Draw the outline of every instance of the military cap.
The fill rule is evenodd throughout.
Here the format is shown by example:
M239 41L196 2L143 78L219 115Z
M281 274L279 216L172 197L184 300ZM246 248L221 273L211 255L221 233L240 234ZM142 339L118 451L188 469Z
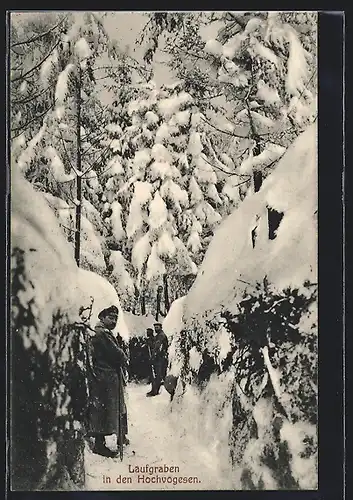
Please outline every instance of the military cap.
M119 315L119 311L117 307L113 305L109 307L104 309L98 314L98 318L101 319L108 315L109 314L113 313L117 316Z

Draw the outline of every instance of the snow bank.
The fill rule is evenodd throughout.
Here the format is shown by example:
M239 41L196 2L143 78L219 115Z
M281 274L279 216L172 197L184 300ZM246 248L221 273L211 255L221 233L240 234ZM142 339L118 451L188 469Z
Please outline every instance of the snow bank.
M94 300L91 321L92 328L96 324L99 311L103 308L115 304L121 312L116 330L125 338L129 338L118 296L113 286L108 283L106 279L92 272L77 268L74 258L72 249L59 226L58 221L43 195L35 191L32 187L21 175L16 167L12 168L11 227L12 249L19 248L25 252L26 262L26 270L28 281L32 283L33 287L28 287L23 293L23 300L27 302L33 297L34 301L38 328L37 334L32 339L45 350L45 334L52 321L52 315L58 309L67 314L70 321L80 321L79 310L81 306L86 307L90 305L92 296Z
M229 436L232 429L232 404L227 396L231 390L234 375L229 372L211 378L206 389L202 391L192 385L188 385L183 394L182 383L178 382L173 400L171 404L170 423L176 428L179 435L187 439L190 444L191 448L195 450L195 460L203 462L205 470L211 467L218 472L220 481L213 480L212 489L236 489L232 479L232 472L231 459L229 453Z
M179 377L171 408L171 416L194 444L195 449L207 449L210 459L230 477L233 489L317 489L316 385L317 347L317 302L312 302L308 311L302 306L294 306L296 292L315 301L315 295L304 284L316 285L317 281L317 132L315 123L300 135L280 160L275 170L267 177L259 191L248 196L220 226L211 242L192 288L183 299L181 308L171 311L165 327L174 332L169 352L169 374ZM293 290L288 295L289 312L279 316L281 321L275 343L269 340L261 328L262 323L269 336L277 330L273 323L279 318L274 314L272 323L266 323L268 308L260 309L261 316L252 315L262 295L257 295L256 285L267 281L272 287L263 295L268 301L272 293L283 296L284 290ZM282 216L269 237L269 214L271 210ZM297 314L300 321L293 326L289 319ZM253 308L241 316L240 310L246 311L250 300ZM283 332L295 329L295 337ZM273 303L277 307L286 298ZM251 323L247 330L246 320Z
M182 319L183 315L183 308L185 299L185 295L173 301L171 305L167 315L164 319L162 325L164 331L168 337L172 337L181 331L183 327L183 323Z
M78 320L78 311L79 307L86 296L84 290L76 297L71 287L67 287L68 282L74 284L77 279L77 268L73 258L72 250L58 226L58 222L43 196L36 192L28 182L19 173L17 167L12 167L11 188L11 237L12 251L17 248L25 252L27 281L32 283L33 287L28 286L22 295L22 300L28 303L32 297L35 302L36 316L38 331L32 340L45 349L45 334L49 325L51 325L53 312L59 307L66 311L72 320Z
M13 166L11 178L11 269L12 283L11 332L12 358L17 376L12 381L13 395L18 395L12 399L13 409L11 420L13 445L17 452L13 457L13 472L12 479L16 489L44 490L49 489L79 489L73 484L79 482L82 489L84 481L83 459L79 457L79 451L84 446L80 418L77 413L77 406L83 409L86 403L84 372L85 368L82 362L82 345L78 348L79 330L74 324L81 321L80 307L89 303L89 298L85 287L79 285L78 269L74 260L72 250L60 229L56 217L41 194L35 191ZM65 447L61 438L65 432ZM16 471L22 470L17 478Z
M210 244L196 280L187 297L185 309L185 320L189 321L193 317L205 319L209 310L213 314L234 300L237 290L247 287L242 281L253 284L267 275L270 282L280 288L285 285L299 286L306 278L316 283L317 277L316 261L317 257L317 233L314 213L317 206L317 153L316 128L314 124L296 140L280 161L275 171L266 178L259 192L247 197L238 209L229 216L220 226ZM268 239L267 206L284 213L275 241ZM252 248L251 230L258 224L257 244Z
M146 335L146 328L152 328L155 321L155 318L151 314L143 316L144 315L136 315L130 312L125 312L124 315L125 322L129 330L130 337L142 337Z

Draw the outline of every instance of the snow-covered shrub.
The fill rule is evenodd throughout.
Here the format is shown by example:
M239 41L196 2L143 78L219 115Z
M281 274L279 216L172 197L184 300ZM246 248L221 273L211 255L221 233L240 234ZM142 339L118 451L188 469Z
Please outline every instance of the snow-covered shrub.
M257 288L257 292L245 296L238 306L238 312L235 316L224 313L226 320L225 326L232 334L232 348L228 355L227 365L234 367L235 383L247 400L247 405L252 407L251 417L255 434L246 445L246 449L239 448L241 428L235 425L232 432L233 454L234 465L246 464L241 480L244 489L251 486L256 489L271 488L271 481L266 479L269 474L268 467L271 471L273 484L277 488L283 489L316 487L317 455L316 429L317 421L317 321L315 311L317 296L316 284L305 283L302 290L294 290L289 288L278 293L266 284ZM286 444L279 434L284 425L291 428L297 424L308 430L307 443L303 445L303 449L288 451ZM299 477L296 471L296 461L302 458L304 451L311 464L310 480ZM237 408L234 415L235 420L241 419L244 408ZM250 446L257 447L256 454L247 455ZM260 399L269 414L265 416L263 407L259 408ZM301 324L309 314L312 319L305 322L304 330ZM261 428L265 429L264 440L261 434ZM280 473L281 469L285 469L285 474Z

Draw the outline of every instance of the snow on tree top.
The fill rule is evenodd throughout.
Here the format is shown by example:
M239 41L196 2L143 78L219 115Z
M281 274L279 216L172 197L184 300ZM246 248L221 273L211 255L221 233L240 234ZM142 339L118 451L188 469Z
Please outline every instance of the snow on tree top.
M132 160L132 165L133 171L135 175L140 175L143 171L148 163L149 163L151 158L149 150L145 149L143 149L136 152L133 161Z
M150 166L150 171L152 180L160 179L164 180L166 177L170 177L173 175L169 163L165 162L160 162L154 161Z
M107 164L104 173L105 176L116 176L120 175L124 173L124 168L120 162L121 158L120 156L114 156Z
M91 55L91 50L85 38L81 37L75 44L75 45L74 49L76 54L81 61L90 57Z
M145 204L151 199L152 193L152 186L149 182L139 181L135 183L134 190L134 198L140 206Z
M197 274L197 267L191 258L187 249L184 244L178 236L173 239L177 252L178 272L182 275L193 274Z
M177 184L170 179L169 179L161 185L160 192L163 198L168 197L176 204L180 203L187 208L189 202L188 193L184 190Z
M183 296L173 301L166 317L164 318L162 326L163 326L163 330L168 337L173 337L177 334L180 333L183 328L183 323L182 319L183 315L183 305L185 300L185 296Z
M57 104L63 104L66 98L68 91L68 79L70 74L74 69L75 68L74 64L71 63L66 66L66 68L59 74L56 86L55 95L55 99Z
M188 125L190 118L190 110L186 110L184 111L180 111L175 114L174 119L177 125L185 126Z
M170 136L170 131L169 127L167 123L163 122L159 127L157 130L155 137L155 140L156 144L162 143L167 140Z
M252 33L258 29L263 23L263 22L260 18L254 17L248 21L245 28L244 33L248 34Z
M48 202L51 207L56 209L57 210L65 209L65 210L70 208L67 202L62 199L58 197L56 197L49 193L44 193L43 191L43 195Z
M22 171L26 171L26 170L30 165L35 155L37 145L39 144L43 137L47 127L45 122L38 132L29 142L27 146L21 153L17 161L17 165ZM22 142L24 146L25 143L25 137L23 132L20 137L22 137Z
M190 248L191 250L194 254L198 252L202 247L200 236L198 232L196 231L192 231L187 241L187 248Z
M239 73L240 69L241 68L232 61L226 61L223 66L226 71L227 74L231 76L236 75L234 74Z
M190 135L188 146L188 152L192 155L196 157L202 152L203 148L200 135L199 132L192 131Z
M50 146L46 149L46 153L51 162L51 171L54 177L57 182L64 182L71 181L75 179L75 174L72 173L68 174L65 172L65 168L63 163L54 147Z
M177 112L182 105L187 104L192 102L192 97L187 93L183 91L179 94L175 96L169 98L161 99L158 103L158 108L160 112L164 118L169 118Z
M160 195L157 190L153 199L150 203L149 208L149 215L148 222L151 229L157 229L164 225L168 218L168 212L164 201Z
M290 43L289 56L287 64L286 87L286 91L289 96L297 95L304 90L304 84L308 74L308 66L304 50L294 29L288 27L287 30L289 42Z
M140 272L141 272L143 265L146 261L151 251L150 235L151 234L147 233L137 240L132 250L132 256L131 261L135 268Z
M206 160L206 156L201 154L200 156L195 159L195 164L196 166L194 170L194 175L199 182L207 184L211 183L215 184L217 181L217 176L214 171L213 167Z
M249 51L253 57L258 58L259 57L268 61L272 63L277 67L280 65L280 61L277 55L270 49L253 37L250 37L249 46Z
M251 111L251 117L255 124L257 131L263 133L267 131L275 126L275 121L256 111ZM236 115L238 119L243 120L245 123L249 122L249 115L247 109L243 109Z
M151 152L151 156L157 161L164 161L170 163L172 163L173 159L171 154L165 146L161 144L155 144L152 149Z
M125 232L123 227L122 225L121 216L122 208L121 204L117 201L113 201L111 205L112 214L111 214L110 218L112 229L113 236L114 236L117 241L121 241L125 236Z
M259 80L257 83L257 88L258 88L256 96L257 98L262 100L267 104L269 105L274 104L279 104L282 103L277 90L278 89L272 88L266 84L263 80Z
M113 268L112 271L111 276L113 283L119 294L120 298L124 298L124 302L128 302L130 298L134 295L135 288L134 287L134 283L127 269L128 263L120 251L115 250L110 253L109 261Z
M238 169L239 173L246 174L250 173L254 169L260 170L266 167L281 157L284 153L286 149L283 147L272 143L266 144L266 149L254 157L252 151L249 157L244 160Z
M191 116L191 125L194 129L195 128L201 123L201 120L207 121L203 113L197 112L193 112Z
M214 56L220 56L222 53L222 44L216 40L212 39L211 39L207 41L204 48L205 52Z
M176 248L172 238L170 234L168 232L164 231L160 236L157 242L157 252L160 257L168 257L170 258L174 256L176 252Z
M242 41L245 39L246 35L243 33L239 33L228 39L228 41L223 45L222 49L222 53L224 57L229 59L232 60L240 49Z
M136 112L140 109L140 101L138 100L133 100L129 102L128 109L128 114L131 115Z
M117 152L121 152L121 140L116 138L112 140L109 145L111 150L115 153Z
M106 126L106 130L110 133L121 136L123 132L119 124L117 123L111 123Z
M156 124L158 123L160 119L157 114L151 111L147 111L145 115L145 117L147 121L148 124Z
M157 245L155 242L152 246L151 252L148 259L147 264L146 277L148 281L160 277L164 275L166 271L165 266L163 262L158 255L158 250Z
M194 176L192 176L190 180L189 186L190 198L192 204L197 204L201 201L203 200L203 195L201 190Z

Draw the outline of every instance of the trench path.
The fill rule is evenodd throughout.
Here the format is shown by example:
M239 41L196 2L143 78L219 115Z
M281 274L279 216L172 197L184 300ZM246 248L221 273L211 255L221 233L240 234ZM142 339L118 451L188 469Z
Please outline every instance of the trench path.
M160 396L147 398L146 393L149 389L150 385L129 383L127 387L127 398L129 433L130 444L124 448L124 458L121 463L120 458L107 458L92 453L87 445L85 452L86 490L188 490L227 489L227 478L221 476L213 465L208 452L192 443L192 439L180 431L173 423L170 413L170 397L162 385ZM164 467L178 467L180 471L168 472L155 471L151 474L132 472L137 467ZM116 449L116 436L110 436L105 439L110 449ZM161 482L163 476L167 482Z

